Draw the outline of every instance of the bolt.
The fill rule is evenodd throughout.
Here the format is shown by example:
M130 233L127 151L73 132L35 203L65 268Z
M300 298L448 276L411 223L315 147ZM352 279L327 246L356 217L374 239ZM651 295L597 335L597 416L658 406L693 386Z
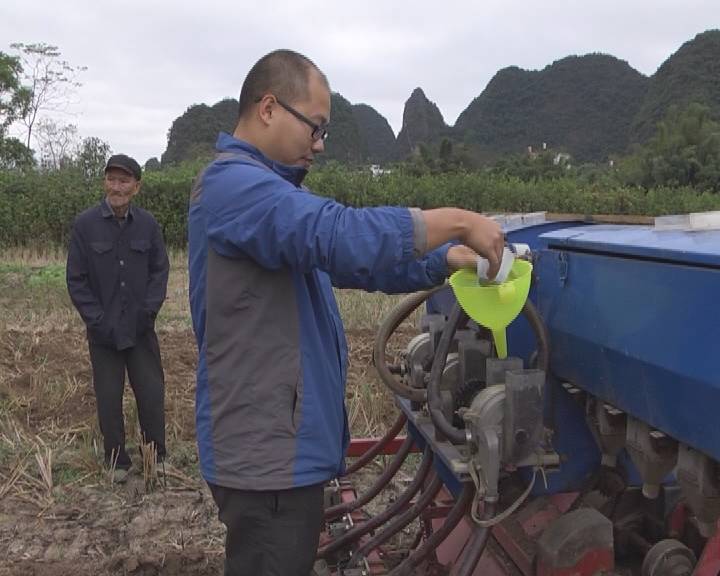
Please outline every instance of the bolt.
M526 430L522 429L518 429L515 433L515 439L516 443L521 444L523 444L527 442L529 438L529 436Z

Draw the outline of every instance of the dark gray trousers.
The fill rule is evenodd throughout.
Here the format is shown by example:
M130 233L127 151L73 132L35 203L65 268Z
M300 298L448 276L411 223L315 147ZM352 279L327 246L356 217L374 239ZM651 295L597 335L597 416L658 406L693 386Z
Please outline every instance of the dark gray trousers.
M313 568L323 522L323 484L276 491L252 491L238 490L209 484L214 499L219 509L219 519L227 526L226 545L225 576L309 576Z
M122 405L126 371L135 397L142 436L145 443L154 442L159 459L165 456L164 378L158 340L153 329L138 337L135 347L123 350L118 350L89 342L89 347L99 423L104 445L105 461L109 464L112 457L116 459L116 468L130 468L131 460L125 449L125 431Z

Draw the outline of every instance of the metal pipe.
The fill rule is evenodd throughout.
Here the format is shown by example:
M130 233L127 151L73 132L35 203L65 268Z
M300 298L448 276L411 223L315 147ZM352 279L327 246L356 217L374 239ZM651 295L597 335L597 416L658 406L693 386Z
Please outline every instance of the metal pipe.
M384 384L399 396L415 402L425 403L427 396L425 389L412 388L401 383L393 376L387 365L385 348L390 337L401 323L419 306L431 295L445 286L444 284L428 290L412 294L402 299L398 305L394 308L382 323L377 333L373 350L373 359L377 372Z
M415 503L401 515L395 517L392 521L388 523L383 531L377 533L357 550L349 563L349 567L354 567L373 550L384 543L416 518L422 511L428 507L443 486L442 481L433 470L431 482L430 483Z
M467 321L468 317L456 302L444 328L434 356L427 389L427 398L430 415L433 423L443 436L453 443L462 444L466 442L466 433L464 429L457 428L447 420L442 410L442 403L440 393L440 386L444 369L447 361L447 357L452 340L460 324Z
M383 450L397 435L405 425L407 418L403 412L400 412L397 418L390 429L385 434L382 438L354 462L351 466L347 467L344 476L347 476L362 468Z
M474 485L466 482L460 495L455 504L446 518L441 528L434 532L426 541L398 566L391 572L389 576L411 576L415 573L416 569L449 535L468 511L472 503L475 491Z
M324 558L328 555L355 542L364 535L393 518L405 508L422 486L432 467L433 459L433 453L430 448L426 447L423 459L413 480L403 493L388 507L384 511L365 522L357 525L318 550L317 558Z
M445 368L448 354L452 340L458 328L467 321L468 317L456 303L446 323L434 357L429 379L427 392L429 412L434 425L448 440L456 444L466 443L466 430L454 426L446 418L442 410L442 404L439 390L443 372ZM538 347L537 360L537 368L547 373L549 361L549 338L547 329L538 312L530 300L527 300L522 310L535 336Z
M451 571L450 576L471 576L473 573L486 547L491 531L491 527L482 527L475 525L461 557ZM488 520L493 517L495 510L495 502L485 502L483 517Z
M528 298L525 303L522 312L526 318L535 336L537 344L537 368L546 372L548 372L550 350L549 349L549 334L546 326L536 308Z
M357 498L349 502L345 502L329 508L325 511L324 516L326 521L331 521L342 515L350 512L365 505L381 492L400 468L406 459L413 445L414 441L412 437L408 436L403 443L395 456L375 482L368 490Z

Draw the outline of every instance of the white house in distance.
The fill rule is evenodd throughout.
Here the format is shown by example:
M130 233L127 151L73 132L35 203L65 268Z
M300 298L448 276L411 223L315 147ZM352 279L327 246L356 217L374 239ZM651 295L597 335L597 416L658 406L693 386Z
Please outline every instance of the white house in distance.
M387 174L391 173L391 170L381 168L381 166L377 164L373 164L370 166L370 170L374 178L375 177L376 177L383 174Z

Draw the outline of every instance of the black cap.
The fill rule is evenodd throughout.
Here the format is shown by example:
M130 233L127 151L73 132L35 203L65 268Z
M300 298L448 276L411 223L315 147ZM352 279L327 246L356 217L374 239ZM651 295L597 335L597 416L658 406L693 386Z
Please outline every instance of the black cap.
M138 182L141 178L141 168L136 160L124 154L118 154L110 157L107 163L104 171L106 172L112 168L118 168L132 175Z

